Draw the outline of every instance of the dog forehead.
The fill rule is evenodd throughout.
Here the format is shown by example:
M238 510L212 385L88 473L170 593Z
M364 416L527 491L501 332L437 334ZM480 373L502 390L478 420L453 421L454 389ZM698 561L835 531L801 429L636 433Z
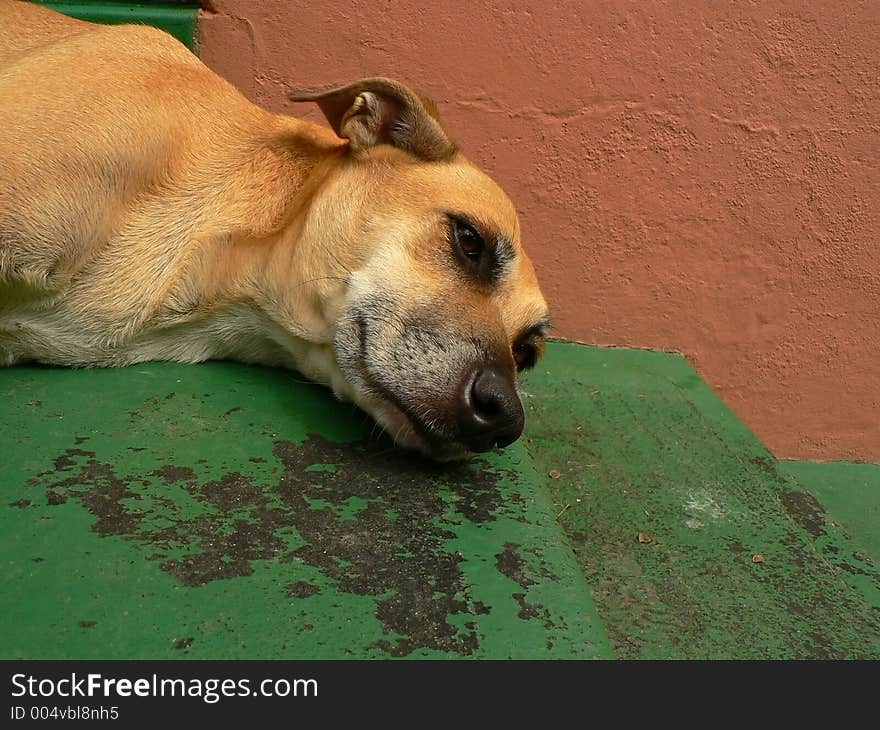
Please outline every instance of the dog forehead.
M407 195L417 200L419 205L431 211L442 211L461 215L486 228L492 233L503 236L515 246L519 246L520 232L517 214L512 202L502 189L493 179L459 155L453 161L415 166L405 178L409 184L405 186Z

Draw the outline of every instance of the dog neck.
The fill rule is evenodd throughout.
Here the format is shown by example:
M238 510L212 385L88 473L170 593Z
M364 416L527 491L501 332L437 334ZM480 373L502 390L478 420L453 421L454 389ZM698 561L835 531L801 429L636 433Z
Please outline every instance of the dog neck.
M328 240L314 240L328 233L309 221L316 201L341 164L345 148L336 137L317 125L281 117L281 130L268 135L255 146L238 153L225 163L229 170L213 196L197 195L209 212L210 227L193 232L175 265L166 272L167 285L156 299L156 308L143 311L139 340L157 330L175 330L190 324L203 328L212 320L225 320L227 329L241 327L253 330L254 318L240 316L245 309L265 320L261 329L276 345L296 350L293 340L300 339L313 344L328 345L332 338L335 302L339 299L345 270L316 268L316 257L309 253L328 245ZM208 179L190 182L197 191L208 184ZM224 211L218 226L217 210ZM200 165L198 169L212 169L210 165Z
M204 304L210 307L243 300L251 301L286 330L310 341L327 341L326 300L338 292L346 266L327 268L334 256L315 256L316 249L323 251L333 244L331 238L338 215L315 214L315 208L326 209L328 180L337 174L344 158L345 147L327 130L308 123L284 119L295 124L283 133L266 141L247 163L248 174L243 185L235 185L226 195L227 205L240 209L227 217L226 230L208 232L213 242L206 249L202 271L195 269Z
M123 365L158 358L193 362L218 357L305 369L302 362L326 357L332 337L332 300L338 298L339 281L309 266L307 250L316 245L306 223L325 182L339 166L345 146L327 128L290 118L264 115L246 136L240 133L198 150L189 167L172 171L160 194L145 194L137 206L128 204L115 218L111 207L108 236L91 250L90 258L72 263L54 280L44 275L42 285L7 284L15 292L20 289L28 295L5 297L12 304L0 312L0 359L4 364L30 360L59 364Z

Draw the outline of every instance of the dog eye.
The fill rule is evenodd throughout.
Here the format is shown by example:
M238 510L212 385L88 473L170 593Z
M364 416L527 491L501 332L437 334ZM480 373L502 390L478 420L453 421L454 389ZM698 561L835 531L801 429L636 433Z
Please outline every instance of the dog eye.
M452 219L452 229L456 246L462 255L475 263L479 262L485 250L485 243L481 235L470 225L457 219Z
M520 371L534 367L537 361L537 349L534 344L527 342L516 345L513 349L513 355L516 365L518 371Z

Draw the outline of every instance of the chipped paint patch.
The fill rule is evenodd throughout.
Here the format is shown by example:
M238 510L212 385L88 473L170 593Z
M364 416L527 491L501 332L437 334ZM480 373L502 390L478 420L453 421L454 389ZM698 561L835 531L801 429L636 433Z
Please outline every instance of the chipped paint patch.
M0 640L1 656L56 657L200 658L487 657L587 657L607 655L607 645L575 563L562 545L548 505L534 490L540 480L516 447L462 464L437 466L393 448L386 439L369 438L370 423L323 389L293 380L288 373L219 362L192 367L150 363L136 368L83 372L23 368L0 372L0 394L8 402L38 396L46 405L41 409L16 407L0 424L0 437L13 444L12 459L0 460L0 504L18 503L0 510L0 548L7 556L0 611L21 618ZM520 545L534 583L526 592L494 568L494 557L507 541ZM69 615L97 623L86 632ZM52 594L60 599L48 604L39 597ZM537 554L549 568L538 571ZM524 593L522 607L511 594ZM181 638L192 643L175 650Z
M137 476L120 477L110 464L98 462L93 452L70 448L54 460L59 479L50 479L45 488L51 505L75 498L97 519L91 527L98 534L122 536L142 543L162 569L187 586L251 575L257 560L301 561L317 568L343 592L378 597L377 615L388 637L375 645L395 657L425 648L470 655L479 646L473 622L457 627L447 619L458 614L474 616L479 612L457 566L462 557L445 551L442 543L453 535L436 524L445 511L444 497L431 487L433 478L444 477L465 519L480 522L494 519L492 507L501 504L497 471L460 464L443 469L375 442L343 446L315 436L298 445L279 440L273 451L284 467L275 483L263 485L235 471L219 479L201 482L192 468L168 464L150 473L162 479L167 487L185 490L203 509L192 518L178 514L170 497L154 495L147 501L137 488L145 482ZM316 586L298 580L288 586L287 596L305 598L319 591ZM286 530L296 535L295 545L281 534Z

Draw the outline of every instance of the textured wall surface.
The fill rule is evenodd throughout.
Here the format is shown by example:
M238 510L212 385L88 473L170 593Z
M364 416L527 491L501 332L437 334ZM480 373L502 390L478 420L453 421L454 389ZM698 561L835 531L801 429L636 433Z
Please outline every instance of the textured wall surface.
M740 3L459 2L303 3L286 0L213 0L200 23L202 58L256 102L278 112L306 114L284 100L288 87L332 85L377 73L400 78L438 101L445 125L467 154L503 184L520 210L525 240L555 313L557 335L587 342L675 350L684 353L731 407L780 457L880 460L880 327L880 250L878 218L880 199L880 3L835 1Z

